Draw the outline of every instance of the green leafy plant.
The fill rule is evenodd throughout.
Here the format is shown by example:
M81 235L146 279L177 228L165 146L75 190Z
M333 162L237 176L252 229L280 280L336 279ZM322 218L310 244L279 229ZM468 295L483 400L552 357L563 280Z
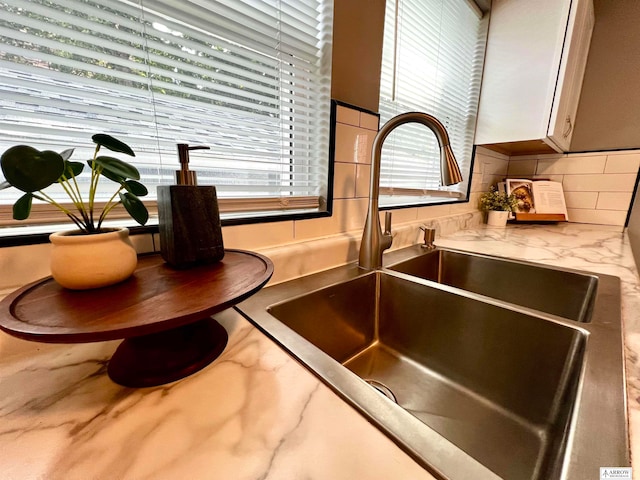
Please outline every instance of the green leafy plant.
M91 137L96 146L93 159L87 161L91 176L88 189L88 194L84 200L77 179L86 167L84 163L69 160L75 149L68 149L60 153L52 151L40 151L30 146L22 145L13 146L4 152L0 158L0 165L6 181L0 184L0 190L12 186L26 193L13 204L13 219L24 220L30 216L33 199L51 204L70 218L84 234L100 233L103 222L107 216L117 205L122 204L132 218L142 226L146 223L149 215L145 206L138 197L147 195L148 189L138 181L140 177L139 171L131 164L110 156L97 156L101 148L135 157L133 150L126 144L108 134L96 134ZM103 177L120 185L115 192L102 208L100 212L96 211L95 198L99 181ZM72 205L61 204L42 191L57 182L69 197Z
M498 191L497 187L492 186L489 192L486 192L481 195L479 201L479 206L481 210L485 212L490 211L502 211L513 212L516 210L517 200L513 194L509 195L503 192Z

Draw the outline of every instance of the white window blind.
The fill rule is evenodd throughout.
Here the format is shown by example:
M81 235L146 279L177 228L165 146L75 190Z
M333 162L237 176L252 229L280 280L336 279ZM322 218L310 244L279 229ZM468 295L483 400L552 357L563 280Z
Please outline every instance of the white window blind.
M0 152L17 143L58 151L75 146L74 160L87 160L93 155L92 133L109 133L130 145L136 153L133 163L140 169L142 181L155 196L155 185L174 183L174 171L179 168L176 143L210 146L210 150L192 151L190 167L198 172L199 184L215 184L220 199L233 211L318 207L326 200L328 169L332 1L326 0L96 0L13 0L0 3ZM0 191L0 203L11 204L21 193L13 189ZM102 182L105 201L113 192L107 182Z
M460 165L464 180L461 184L442 188L439 183L439 150L437 140L430 130L419 124L407 124L393 131L384 144L381 171L381 206L387 206L445 201L446 197L465 198L469 187L474 134L488 24L488 20L470 0L387 0L379 109L381 117L381 124L398 114L410 111L422 111L437 117L447 128L454 153Z

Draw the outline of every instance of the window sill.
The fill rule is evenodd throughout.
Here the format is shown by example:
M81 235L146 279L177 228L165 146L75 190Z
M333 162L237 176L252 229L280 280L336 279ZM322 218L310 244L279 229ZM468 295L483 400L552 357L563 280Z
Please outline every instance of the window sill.
M9 226L0 228L0 248L48 243L50 234L57 231L73 230L75 226L68 221L63 224L48 224L17 226ZM253 216L248 216L246 212L240 213L221 213L221 222L223 227L228 226L296 220L304 220L331 216L331 212L325 211L292 210L284 214L278 211L262 211ZM104 223L104 227L128 227L131 235L137 235L158 233L158 217L151 217L147 225L141 226L131 219L122 219L109 221Z

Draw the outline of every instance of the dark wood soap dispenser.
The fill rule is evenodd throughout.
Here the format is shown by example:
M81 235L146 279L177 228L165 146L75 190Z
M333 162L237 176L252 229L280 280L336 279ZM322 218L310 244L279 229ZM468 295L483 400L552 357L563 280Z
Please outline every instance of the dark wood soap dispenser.
M189 268L197 265L218 262L224 257L224 250L222 233L215 186L198 186L196 172L189 170L189 150L210 149L206 146L190 146L186 144L177 144L178 154L181 167L176 173L176 185L166 185L157 187L159 228L162 258L173 268Z

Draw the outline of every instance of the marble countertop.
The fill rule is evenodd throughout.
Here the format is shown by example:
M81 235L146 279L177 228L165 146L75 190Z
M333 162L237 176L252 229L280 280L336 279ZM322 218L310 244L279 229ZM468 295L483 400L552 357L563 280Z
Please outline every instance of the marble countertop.
M229 344L221 357L208 367L186 379L165 386L134 390L113 384L106 375L106 364L119 342L72 345L51 345L23 342L0 359L0 478L5 479L176 479L372 479L409 478L418 480L434 478L288 355L233 310L215 316L229 332ZM505 229L480 228L461 231L436 240L441 246L498 255L618 276L622 279L629 410L632 454L640 455L640 360L640 287L627 236L617 228L568 224L548 226L510 226Z

